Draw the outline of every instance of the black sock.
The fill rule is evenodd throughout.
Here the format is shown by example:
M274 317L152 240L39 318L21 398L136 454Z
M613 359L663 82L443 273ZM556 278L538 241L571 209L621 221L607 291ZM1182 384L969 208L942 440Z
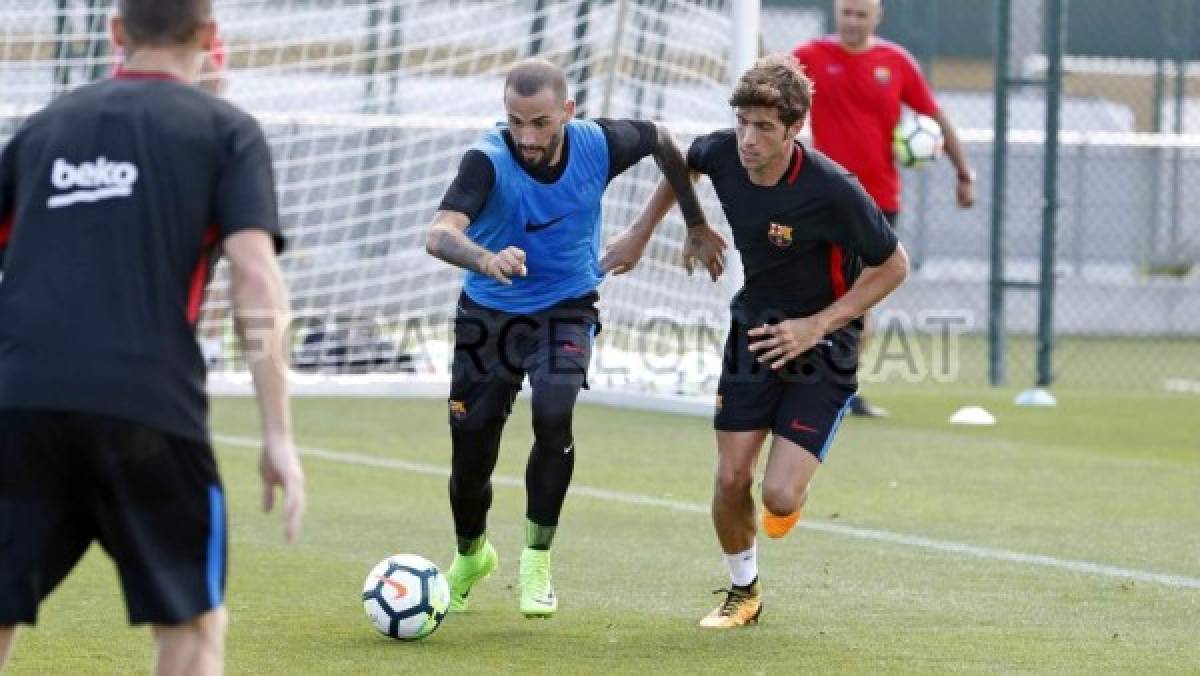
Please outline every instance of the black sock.
M526 525L526 546L530 549L544 551L548 551L552 543L556 530L557 526L546 526L538 524L531 520L527 520Z
M584 372L571 369L556 371L552 370L531 375L534 443L528 460L525 477L527 496L527 544L531 549L548 550L554 537L573 472L576 452L572 430L573 408L584 379Z
M457 536L457 549L458 553L465 556L478 554L482 549L487 538L483 535L474 538Z
M545 448L535 442L527 465L526 478L527 500L527 519L542 528L553 528L557 526L573 472L575 454L573 444L569 442L561 447ZM548 540L544 547L549 548ZM552 539L553 531L548 535Z
M459 540L459 551L463 553L464 543L468 548L482 537L486 529L486 516L492 502L493 492L490 480L498 457L500 438L504 423L501 418L477 430L452 430L452 456L449 492L456 533Z

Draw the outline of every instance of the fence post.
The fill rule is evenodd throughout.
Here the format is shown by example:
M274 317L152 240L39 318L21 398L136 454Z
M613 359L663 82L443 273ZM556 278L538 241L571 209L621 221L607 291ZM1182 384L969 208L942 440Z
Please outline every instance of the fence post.
M933 83L933 60L937 52L937 41L941 0L928 0L920 4L915 3L910 6L910 30L920 37L914 41L915 55L928 80ZM915 218L908 219L913 229L912 247L910 251L912 270L920 271L928 255L928 238L930 207L930 195L931 179L928 172L920 172L917 177L917 205L913 212ZM924 13L918 11L918 7L924 8Z
M1189 39L1192 33L1193 2L1182 1L1177 3L1180 15L1176 24L1177 43L1175 53L1175 61L1176 77L1174 85L1174 121L1173 130L1175 134L1182 135L1185 130L1184 123L1187 63L1189 54ZM1173 267L1182 262L1179 242L1181 223L1183 216L1181 206L1182 198L1182 176L1183 168L1181 147L1175 146L1172 155L1171 219L1168 241L1169 256L1166 262Z
M1075 184L1072 202L1074 210L1074 217L1070 235L1074 272L1077 278L1083 274L1085 257L1084 233L1087 228L1088 202L1085 197L1087 190L1087 181L1088 149L1089 141L1085 136L1076 148L1075 157Z
M988 335L988 364L989 383L993 386L1005 385L1006 379L1005 287L1004 229L1008 135L1008 103L1011 26L1011 0L996 0L995 27L994 102L994 125L992 183Z
M1062 75L1062 61L1066 28L1065 13L1067 0L1046 0L1046 42L1047 64L1045 142L1044 156L1042 233L1039 290L1037 342L1037 386L1044 387L1050 385L1053 379L1052 359L1054 346L1053 319L1055 282L1057 221L1059 206L1058 173Z

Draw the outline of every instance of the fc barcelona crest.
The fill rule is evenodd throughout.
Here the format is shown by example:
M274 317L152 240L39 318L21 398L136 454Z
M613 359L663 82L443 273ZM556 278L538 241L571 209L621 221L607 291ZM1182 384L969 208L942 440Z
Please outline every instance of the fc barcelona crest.
M768 237L771 242L778 247L785 248L791 245L792 241L792 226L789 226L776 223L770 223Z

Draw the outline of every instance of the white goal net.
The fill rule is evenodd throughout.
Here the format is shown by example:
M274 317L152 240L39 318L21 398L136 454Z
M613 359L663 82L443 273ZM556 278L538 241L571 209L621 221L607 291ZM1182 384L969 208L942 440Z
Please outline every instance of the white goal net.
M290 248L283 259L295 318L292 363L300 385L344 391L367 381L400 391L414 383L445 382L449 355L447 323L461 282L461 273L424 253L424 232L465 150L486 128L503 119L502 81L509 66L522 57L539 54L564 66L582 115L653 119L667 124L684 150L695 134L728 125L728 67L734 32L731 3L720 0L215 0L215 10L229 60L226 96L259 117L273 147L282 217ZM701 275L689 279L678 264L683 225L673 211L633 274L607 280L601 289L603 332L599 338L592 385L625 393L698 394L713 389L727 313L726 303L739 281L734 273L715 286ZM65 90L108 75L114 61L106 36L114 0L0 0L1 143L23 116ZM208 295L199 335L216 373L236 382L240 370L229 320L225 275L220 268ZM660 176L648 159L610 185L605 202L605 239L629 225ZM720 222L720 210L710 194L703 193L709 217Z

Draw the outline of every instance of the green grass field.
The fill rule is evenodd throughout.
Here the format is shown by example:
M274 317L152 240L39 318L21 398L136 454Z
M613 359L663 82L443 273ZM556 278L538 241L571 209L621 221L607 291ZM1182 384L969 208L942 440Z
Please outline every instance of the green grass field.
M759 543L766 604L761 626L733 632L704 633L694 624L718 599L708 592L727 583L706 512L713 461L712 434L706 419L583 406L577 413L576 493L569 497L554 553L561 612L552 621L527 621L516 612L516 560L521 546L524 494L513 481L499 481L490 523L502 569L473 593L471 613L450 617L432 638L413 645L389 641L367 624L357 595L370 565L392 552L415 552L447 565L453 542L444 476L309 456L311 510L301 544L284 546L280 520L257 512L256 452L240 444L218 445L232 513L228 663L230 673L536 673L1071 672L1200 673L1200 587L1200 534L1200 444L1197 395L1059 390L1056 409L1017 409L1010 390L897 386L873 388L875 400L893 410L888 421L848 421L817 479L808 518L817 528L797 529L786 540ZM127 629L113 568L97 548L44 606L41 626L22 633L10 668L12 674L141 672L150 662L148 631ZM442 402L421 400L308 400L297 401L298 441L306 446L445 468L448 445ZM1160 582L997 558L988 550L972 554L851 536L847 527L1177 576ZM520 478L530 440L528 404L521 402L510 424L497 474ZM249 437L258 429L252 400L215 401L214 429L222 435ZM963 428L946 425L948 414L964 403L984 404L1000 418L996 428ZM659 503L638 505L631 496L659 497Z

